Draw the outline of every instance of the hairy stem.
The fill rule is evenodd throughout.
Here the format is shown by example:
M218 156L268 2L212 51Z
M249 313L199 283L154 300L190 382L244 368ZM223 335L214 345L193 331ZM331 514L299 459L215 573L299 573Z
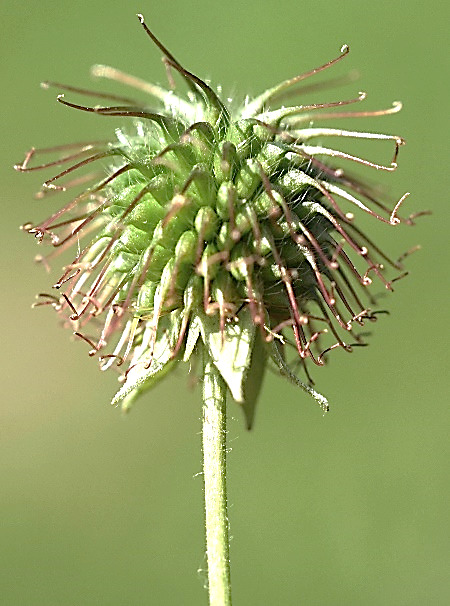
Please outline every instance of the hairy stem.
M231 606L231 596L228 527L226 481L226 384L208 354L204 350L203 413L203 465L205 498L206 549L207 553L209 596L211 606Z

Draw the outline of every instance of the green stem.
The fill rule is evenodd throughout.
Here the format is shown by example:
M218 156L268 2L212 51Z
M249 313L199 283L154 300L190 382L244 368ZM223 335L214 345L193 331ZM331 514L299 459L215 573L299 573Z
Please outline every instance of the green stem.
M203 411L203 469L205 492L205 509L206 543L210 606L231 606L231 593L226 482L226 384L208 354L204 350Z

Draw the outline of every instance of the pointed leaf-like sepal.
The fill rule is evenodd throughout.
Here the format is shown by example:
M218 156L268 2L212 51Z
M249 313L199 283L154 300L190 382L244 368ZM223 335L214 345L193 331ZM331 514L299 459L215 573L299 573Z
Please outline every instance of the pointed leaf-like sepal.
M200 321L198 316L194 316L190 323L189 329L187 334L184 354L183 357L183 361L185 362L189 360L192 354L197 343L198 339L200 335Z
M148 353L128 371L126 380L112 400L111 404L114 406L121 404L123 410L128 410L137 398L165 376L176 360L172 356L172 348L170 344L168 336L164 333L156 342L152 361L148 359ZM151 366L145 368L149 362Z
M234 399L241 404L245 401L245 385L250 369L252 352L255 339L256 327L248 310L242 309L236 320L226 322L222 331L218 316L209 316L203 312L199 312L195 315L198 320L202 339L211 358L223 377Z
M282 375L286 377L290 382L299 387L315 399L324 412L328 412L329 408L328 400L324 396L317 392L310 386L302 382L290 369L285 359L284 353L278 340L274 339L269 345L270 356Z
M244 398L242 402L242 406L245 417L247 429L250 430L252 426L256 407L264 376L264 372L266 367L267 349L266 345L263 340L258 329L255 334L254 344L252 349L250 366L244 386Z

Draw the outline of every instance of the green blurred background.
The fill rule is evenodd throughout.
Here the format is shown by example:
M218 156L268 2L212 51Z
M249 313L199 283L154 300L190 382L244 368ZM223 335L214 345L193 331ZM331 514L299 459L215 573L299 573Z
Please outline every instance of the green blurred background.
M49 309L30 310L35 292L48 292L53 279L31 261L39 250L33 240L17 230L21 223L46 217L59 200L32 200L45 174L18 175L11 168L29 148L108 136L119 123L66 109L55 102L56 92L40 90L39 81L49 79L92 87L88 73L91 63L108 63L147 79L166 82L159 52L143 34L134 13L143 12L150 26L187 68L236 94L255 93L280 80L316 66L335 56L342 43L349 43L352 53L334 74L358 68L362 79L337 91L320 92L312 101L332 100L368 90L367 109L385 108L399 98L406 104L399 115L357 122L351 126L401 134L407 139L396 175L366 171L368 177L387 186L392 200L411 190L407 211L433 209L415 228L391 228L369 220L370 234L395 256L419 242L423 248L406 262L411 273L383 303L392 311L377 323L370 346L347 357L341 350L332 355L329 367L315 371L316 386L331 399L332 411L324 418L311 400L277 377L267 376L253 431L246 433L238 405L229 403L229 489L233 594L235 605L442 605L450 603L448 540L448 432L445 331L449 293L444 256L448 242L445 218L448 185L444 139L448 85L445 76L445 23L450 13L443 3L313 0L168 2L81 0L72 3L43 0L25 6L7 0L1 4L2 135L1 146L3 277L1 347L3 373L0 452L1 520L0 591L2 605L195 605L206 604L201 463L199 392L188 390L183 370L153 391L125 418L107 403L117 387L114 375L101 374L82 343L72 343ZM386 158L391 149L364 142L365 157Z

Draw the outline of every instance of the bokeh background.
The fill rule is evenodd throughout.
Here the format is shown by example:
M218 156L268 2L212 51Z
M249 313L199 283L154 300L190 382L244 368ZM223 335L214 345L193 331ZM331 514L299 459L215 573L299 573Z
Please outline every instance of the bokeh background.
M118 123L65 108L55 102L56 91L41 91L39 81L51 79L88 87L90 64L107 63L153 81L166 82L160 55L141 30L134 13L142 11L151 27L186 67L237 95L255 92L334 57L343 42L351 46L350 56L333 73L360 70L359 82L319 94L312 101L332 100L368 90L367 109L383 108L399 98L405 103L401 114L363 121L349 126L402 134L409 142L400 152L400 167L395 175L365 171L370 180L384 183L392 201L410 189L409 210L433 209L415 228L391 228L369 220L370 234L395 256L419 242L423 248L406 261L411 273L382 304L392 312L378 321L370 346L353 353L335 352L327 368L315 371L316 386L331 399L332 411L324 418L312 401L279 378L267 375L253 430L247 434L238 405L229 402L229 488L233 593L235 605L409 606L450 604L448 541L448 401L446 329L448 325L448 175L445 142L448 129L445 26L450 11L443 2L362 2L358 0L263 0L259 2L79 0L75 2L44 0L26 5L6 0L0 7L1 117L2 278L1 315L2 397L0 433L0 590L2 603L9 606L196 605L206 604L199 392L188 389L185 371L161 384L124 417L108 403L116 388L115 375L101 374L82 343L73 343L50 309L29 309L35 293L49 291L53 276L33 264L37 243L19 231L19 224L47 216L59 200L33 201L44 174L19 175L11 169L28 148L109 136ZM392 149L364 142L365 157L387 159Z

